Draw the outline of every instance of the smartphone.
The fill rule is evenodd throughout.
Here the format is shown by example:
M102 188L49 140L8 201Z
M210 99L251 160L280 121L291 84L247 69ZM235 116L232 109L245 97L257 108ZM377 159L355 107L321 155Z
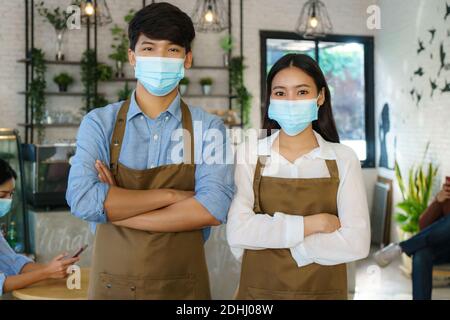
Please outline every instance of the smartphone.
M72 258L76 258L79 257L87 248L88 246L87 244L85 245L76 251L70 256L68 257Z

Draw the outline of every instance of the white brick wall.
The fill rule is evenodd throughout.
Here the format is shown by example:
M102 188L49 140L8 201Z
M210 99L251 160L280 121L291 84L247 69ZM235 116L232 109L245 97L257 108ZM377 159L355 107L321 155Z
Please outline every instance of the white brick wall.
M380 0L379 4L381 8L382 28L375 36L376 96L377 119L385 102L389 103L391 111L391 131L397 138L397 157L400 165L405 172L412 164L417 164L421 161L427 142L431 142L429 156L425 159L440 166L439 179L438 184L441 184L443 176L450 175L450 93L442 94L437 90L430 99L430 86L429 79L437 79L436 75L439 68L439 43L444 40L444 46L447 53L447 63L449 63L450 49L450 39L447 35L450 25L450 18L445 23L443 19L445 12L445 0L410 0L406 6L405 1L397 0ZM413 87L422 93L422 100L418 108L409 93ZM437 81L440 89L444 86L445 80L450 81L450 70L442 72ZM412 82L409 78L418 67L423 67L425 74L421 79L416 76ZM430 35L427 31L432 28L438 29L433 44L429 45ZM426 50L418 55L418 38L422 39ZM395 202L400 201L399 188L395 187ZM394 173L380 170L382 174L392 178ZM395 239L395 233L393 229L392 235ZM430 54L435 58L430 60Z
M9 1L1 0L0 40L2 44L0 48L0 80L1 84L0 93L2 100L0 126L10 127L24 121L24 97L15 93L24 89L24 66L16 63L17 59L22 58L24 54L24 1L20 0ZM285 0L280 1L266 0L244 0L244 54L246 58L246 84L254 97L252 115L252 125L259 127L260 111L260 79L259 72L260 58L259 29L292 31L295 26L303 1ZM372 34L365 26L366 8L374 0L347 0L343 1L330 0L326 1L337 34ZM222 54L219 44L220 38L227 32L220 34L198 34L194 47L194 54L196 61L202 64L222 65ZM44 49L48 59L53 59L55 51L55 40L53 28L36 14L36 47ZM68 32L65 41L66 60L79 60L86 45L86 33L83 29ZM200 92L200 87L196 82L200 77L211 76L216 80L215 93L227 93L227 76L225 71L197 70L188 74L193 83L192 92ZM115 23L123 24L123 17L130 8L139 9L142 4L141 0L124 1L116 0L107 0ZM81 98L48 97L48 110L77 111L81 105ZM58 90L52 80L55 73L67 71L75 75L77 82L70 90L81 91L78 66L49 66L47 81L49 90ZM111 38L110 25L99 29L99 59L112 65L109 58ZM233 0L233 33L237 43L234 53L239 54L239 1ZM192 99L188 102L210 108L227 107L227 100L209 99ZM53 140L75 136L76 129L48 129L47 138ZM116 100L116 91L120 89L122 84L108 84L100 84L100 91L107 93L110 101ZM169 1L191 14L195 1L178 0ZM48 7L67 5L70 1L64 0L45 0ZM132 70L128 69L128 75L132 76Z

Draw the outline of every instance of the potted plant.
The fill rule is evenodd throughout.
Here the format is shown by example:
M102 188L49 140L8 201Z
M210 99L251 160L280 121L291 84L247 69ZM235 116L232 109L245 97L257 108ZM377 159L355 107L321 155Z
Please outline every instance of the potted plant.
M187 77L186 77L181 80L179 86L180 84L180 93L181 95L185 95L187 92L190 81L191 80Z
M54 27L56 34L56 46L57 44L56 51L57 49L56 58L57 61L63 61L65 58L63 51L63 42L65 33L67 29L67 23L68 19L71 15L71 13L67 13L67 11L58 7L52 10L50 10L44 6L44 1L42 1L38 3L37 2L36 6L38 13L43 17Z
M235 102L240 107L240 111L241 123L244 127L250 127L250 117L252 101L252 96L246 87L244 83L244 72L245 66L243 57L234 57L230 59L229 70L230 68L230 77L231 85L233 93L236 97Z
M223 58L224 66L227 67L228 67L230 62L230 58L231 52L233 48L233 41L231 36L230 35L226 35L228 36L223 37L220 42L220 45L224 52Z
M213 79L209 77L205 77L200 79L200 84L202 87L202 91L204 95L210 95L211 93L213 81Z
M108 81L112 79L113 75L113 71L112 67L103 63L99 63L97 68L98 72L98 79L101 81Z
M400 242L410 238L415 234L419 232L419 219L428 206L431 195L432 189L438 169L430 162L428 166L426 174L422 164L410 168L408 172L408 177L407 186L398 163L396 161L395 168L396 177L402 196L402 201L395 206L401 210L395 216L398 226L397 230ZM402 258L403 262L402 270L407 274L411 274L412 266L412 260L404 254Z
M124 65L128 60L128 52L129 44L128 35L124 28L121 27L116 24L111 30L113 37L114 42L111 46L114 52L109 55L109 58L115 61L116 65L116 78L123 78L125 77L123 69ZM124 20L127 24L131 21L134 15L134 10L130 10L128 14L124 18Z
M67 92L68 88L69 85L73 84L74 80L72 76L65 72L63 72L54 77L54 82L58 85L59 89L59 92Z

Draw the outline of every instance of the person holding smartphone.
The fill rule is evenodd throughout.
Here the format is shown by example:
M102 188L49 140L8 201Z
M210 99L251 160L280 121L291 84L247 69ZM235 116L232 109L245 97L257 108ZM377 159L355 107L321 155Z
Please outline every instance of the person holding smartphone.
M380 266L385 267L402 254L404 253L411 257L413 261L412 279L413 295L413 300L430 300L432 296L432 276L433 266L450 262L450 177L446 177L446 181L437 195L435 199L420 217L419 223L421 231L410 239L399 243L392 243L375 253L374 257L376 261Z
M28 258L15 252L8 244L2 235L0 235L0 295L29 286L37 282L47 279L61 279L67 276L67 270L69 266L77 262L80 258L66 258L66 254L60 254L51 261L45 264L35 263ZM0 218L5 216L11 211L13 197L15 189L15 181L17 177L16 173L6 161L0 159Z

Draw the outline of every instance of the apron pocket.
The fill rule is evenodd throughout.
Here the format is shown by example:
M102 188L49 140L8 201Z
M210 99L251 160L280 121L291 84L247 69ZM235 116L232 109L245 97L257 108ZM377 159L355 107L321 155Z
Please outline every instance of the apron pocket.
M145 278L143 285L142 291L143 292L139 291L137 299L147 299L151 300L155 299L176 300L192 300L196 299L196 281L194 275L184 275L182 276L176 276L168 278L161 279L149 278Z
M281 291L248 287L246 299L253 300L342 300L344 295L343 295L341 290L332 290L312 292L302 291Z
M136 278L133 278L125 276L108 274L109 273L100 273L100 280L99 287L96 288L96 292L95 299L106 300L135 300L137 287L136 286Z

